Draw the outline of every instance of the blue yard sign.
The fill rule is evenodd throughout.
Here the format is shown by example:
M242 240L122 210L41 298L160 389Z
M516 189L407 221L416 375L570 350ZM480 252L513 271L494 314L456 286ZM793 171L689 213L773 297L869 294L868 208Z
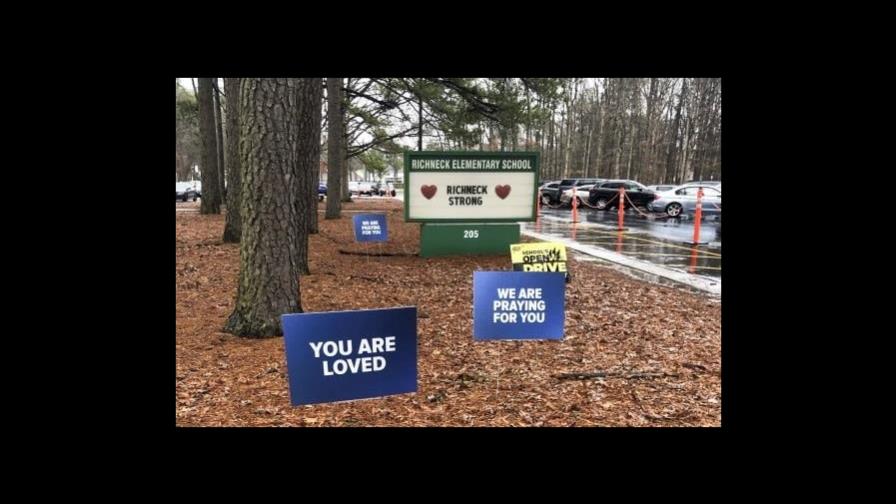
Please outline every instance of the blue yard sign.
M417 307L402 308L293 314L282 315L291 400L293 406L309 404L369 398L417 391Z
M356 241L361 242L365 242L388 241L386 214L358 214L353 217L354 228Z
M497 272L475 271L473 275L473 315L474 319L473 334L475 340L514 339L563 339L564 313L565 273L529 272Z

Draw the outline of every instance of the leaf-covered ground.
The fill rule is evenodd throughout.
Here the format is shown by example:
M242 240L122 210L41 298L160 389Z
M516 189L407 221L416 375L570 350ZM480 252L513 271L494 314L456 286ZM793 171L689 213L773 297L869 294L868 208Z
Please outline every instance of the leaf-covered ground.
M646 283L593 263L571 261L572 282L567 285L565 337L560 341L472 341L472 271L477 270L511 270L509 255L489 257L418 258L420 225L404 223L400 201L370 199L344 205L344 211L388 211L389 244L354 244L350 213L344 212L341 220L320 220L320 234L310 237L310 275L300 278L302 305L305 312L405 306L418 306L418 392L362 401L294 407L290 406L283 337L259 340L238 338L220 331L233 306L239 266L239 245L221 243L224 215L204 216L192 210L199 204L178 204L176 215L176 424L180 426L719 426L721 422L721 307L718 301L682 290ZM608 376L568 379L558 374L605 372ZM339 252L384 252L396 255L373 257Z

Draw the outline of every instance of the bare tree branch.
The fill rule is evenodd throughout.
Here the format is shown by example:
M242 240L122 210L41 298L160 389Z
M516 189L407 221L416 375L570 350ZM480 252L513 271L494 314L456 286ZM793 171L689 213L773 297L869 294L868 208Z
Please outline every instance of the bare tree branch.
M359 146L354 151L349 151L348 158L354 157L374 147L385 143L406 135L411 132L417 130L416 125L401 132L384 138L374 140L366 144Z
M360 97L379 104L384 108L389 109L397 107L398 103L394 101L383 101L362 92L352 90L347 88L343 88L347 95L353 96Z

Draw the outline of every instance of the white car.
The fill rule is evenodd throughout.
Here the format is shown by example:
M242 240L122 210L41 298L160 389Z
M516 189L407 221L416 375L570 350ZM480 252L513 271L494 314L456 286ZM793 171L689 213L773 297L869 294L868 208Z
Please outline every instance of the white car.
M373 182L357 181L349 181L349 192L353 194L360 195L373 195L375 190Z
M590 184L576 187L576 195L578 199L577 206L582 208L583 204L582 201L588 201L590 191L595 184ZM560 196L560 204L569 204L571 205L573 189L566 189Z
M189 199L196 201L198 197L201 197L201 182L195 181L193 182L176 182L176 199L185 202Z
M394 197L396 195L396 191L394 186L392 182L382 182L378 184L378 194L381 196L390 196Z

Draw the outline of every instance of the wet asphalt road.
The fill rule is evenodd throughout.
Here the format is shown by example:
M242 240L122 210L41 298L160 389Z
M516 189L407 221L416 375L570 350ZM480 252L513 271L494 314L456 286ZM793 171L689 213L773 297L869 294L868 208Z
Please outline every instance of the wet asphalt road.
M540 222L521 223L521 229L572 239L580 243L606 249L631 257L681 271L704 276L721 277L721 223L717 215L706 215L701 223L700 241L706 244L693 246L689 243L693 240L694 222L692 215L677 219L664 219L661 213L655 220L648 219L633 211L626 212L624 223L626 230L621 235L617 230L618 216L616 211L600 211L587 208L579 210L579 224L572 226L570 209L556 209L542 208ZM200 203L191 201L186 203L176 202L176 211L198 212Z
M631 257L681 271L703 276L721 277L721 223L717 215L704 216L700 228L700 245L692 245L694 230L694 220L692 215L679 219L666 219L659 213L656 219L648 219L633 211L625 213L624 233L618 233L618 215L616 211L600 211L587 208L578 210L579 224L572 226L570 209L556 209L542 208L541 218L538 223L523 223L522 228L542 233L572 239L580 243L606 249Z

